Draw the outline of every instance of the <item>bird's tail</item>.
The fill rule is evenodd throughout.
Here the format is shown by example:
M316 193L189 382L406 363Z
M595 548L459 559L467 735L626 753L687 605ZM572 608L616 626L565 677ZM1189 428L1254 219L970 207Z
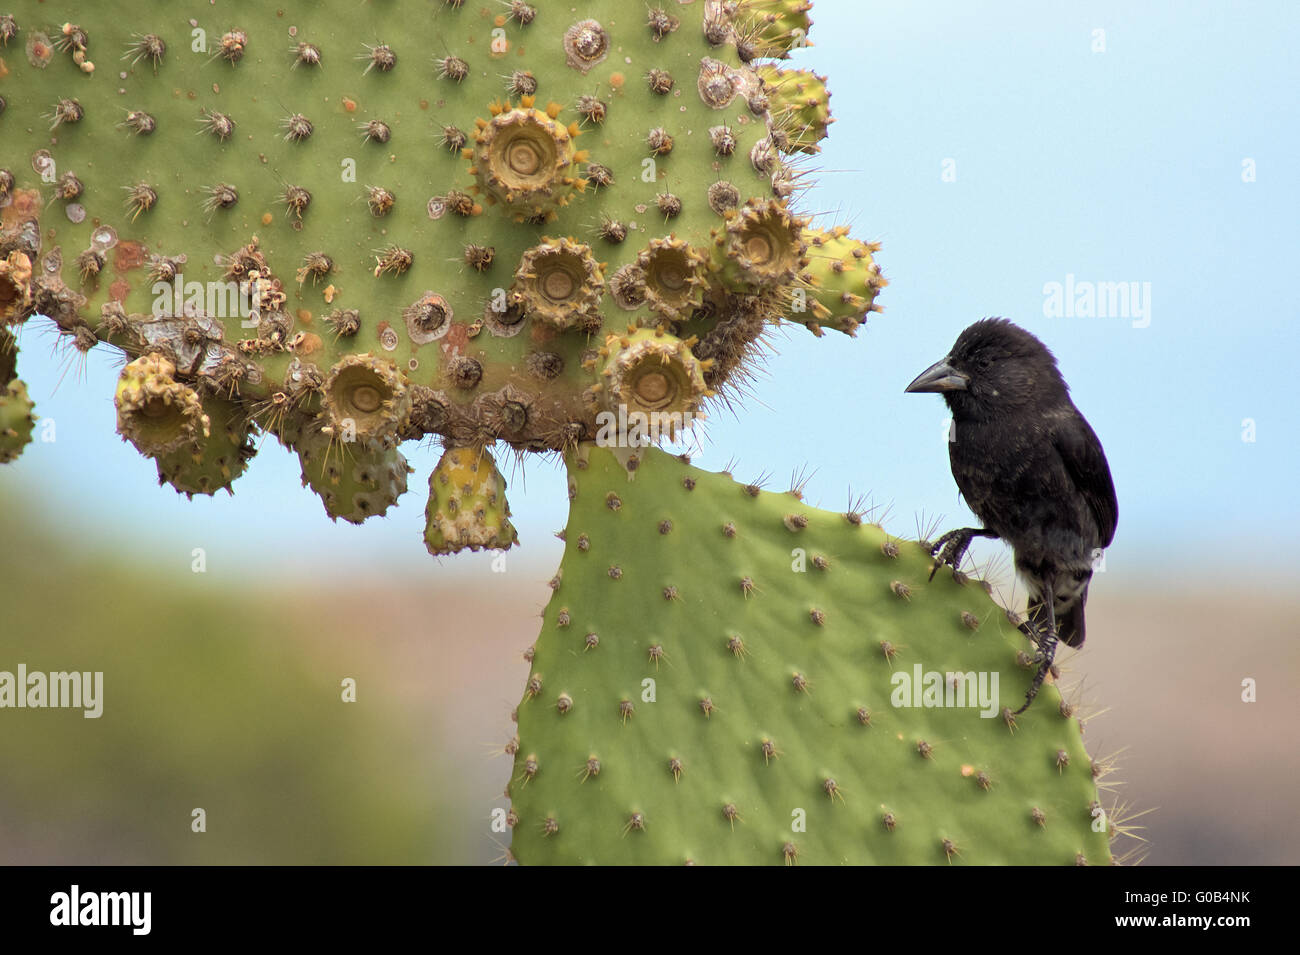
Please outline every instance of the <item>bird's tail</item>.
M1067 646L1077 649L1084 645L1085 633L1084 601L1081 597L1058 621L1058 630Z
M1089 584L1084 583L1076 598L1070 601L1067 607L1057 606L1055 620L1058 637L1069 647L1076 649L1083 647L1086 633L1085 626L1085 607ZM1046 625L1047 619L1041 596L1032 598L1027 608L1027 615L1029 620Z

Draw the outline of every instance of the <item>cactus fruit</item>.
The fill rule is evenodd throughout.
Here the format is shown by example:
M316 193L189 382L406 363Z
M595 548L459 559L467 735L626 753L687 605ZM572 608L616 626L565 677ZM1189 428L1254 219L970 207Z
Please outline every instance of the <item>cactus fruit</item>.
M222 488L233 495L232 484L245 470L255 450L250 441L250 424L243 409L236 403L210 396L202 402L203 413L210 421L207 438L193 440L170 452L155 456L160 484L169 484L192 499L195 494L213 495Z
M358 524L373 516L384 514L407 489L407 476L412 470L399 450L374 440L341 440L328 433L325 428L317 430L309 426L292 442L300 458L303 486L309 486L320 497L330 517Z
M432 555L439 556L463 550L508 549L517 542L517 533L509 521L509 510L505 498L505 483L491 458L472 448L450 448L443 455L430 478L430 493L426 510L426 547Z
M566 238L558 239L543 238L542 243L524 252L512 285L511 301L525 316L561 332L578 326L600 328L601 320L597 309L604 285L601 265L597 263L589 247Z
M483 194L489 204L500 204L509 210L514 221L542 220L551 221L558 218L558 211L570 201L574 193L585 189L586 181L576 174L575 164L586 159L586 153L573 148L580 131L559 121L560 108L534 109L534 89L520 97L518 106L497 103L490 107L491 120L476 120L474 159L475 191ZM462 215L477 215L483 210L472 205L457 212Z
M646 248L638 254L636 265L643 284L646 306L654 313L670 321L687 319L692 311L702 305L707 282L706 260L703 254L684 241L672 237L650 240Z
M807 235L809 241L808 264L802 278L813 294L804 299L803 308L792 309L792 313L816 334L821 334L820 325L825 324L842 329L856 327L862 320L880 288L887 284L871 256L880 246L875 243L866 243L848 236L847 228L838 225L830 230L811 230Z
M789 213L784 204L773 200L762 200L748 203L740 210L727 210L724 214L725 226L713 230L719 269L740 287L750 287L757 291L783 287L793 282L799 270L807 263L803 224Z
M812 22L809 13L812 7L810 0L749 0L739 5L738 18L740 30L751 59L755 56L778 58L786 58L794 48L810 45L808 35Z
M815 149L829 122L825 84L814 75L762 65L806 43L809 4L800 0L748 0L630 9L624 0L509 5L498 15L450 0L425 5L329 2L284 9L251 0L230 0L184 24L151 11L58 0L9 0L0 59L0 325L45 314L83 351L102 342L168 367L175 426L162 440L127 406L122 427L180 491L204 494L237 476L241 429L273 431L288 446L308 432L307 480L327 495L360 493L371 509L394 503L397 443L433 434L484 459L498 440L519 451L558 451L597 436L601 414L663 406L693 414L744 376L767 328L787 317L820 332L822 325L854 334L882 285L866 244L837 235L836 256L862 253L847 273L824 274L808 218L792 207L796 173L790 158ZM338 489L317 445L324 439L360 442L355 454L385 472L371 490ZM213 434L200 446L199 422L214 397L234 405ZM359 516L350 502L326 504L334 516ZM458 547L460 532L434 549Z
M399 434L405 427L413 399L408 385L392 361L367 355L347 355L331 369L322 386L323 395L322 432L328 436L342 437L346 441L374 442L382 446L394 444Z
M1019 632L977 583L943 575L927 582L932 561L923 547L891 538L857 513L835 514L808 507L793 493L769 492L696 469L654 448L629 472L613 451L584 445L568 456L572 500L562 572L531 654L532 672L519 708L512 800L512 853L521 863L875 863L936 864L1109 862L1108 835L1093 828L1097 790L1077 719L1043 705L1010 722L1003 715L1022 695L1032 673L1016 665Z
M809 71L797 70L784 70L769 66L760 66L758 70L771 101L770 109L780 134L777 138L777 146L787 152L815 153L820 151L819 142L827 136L829 123L833 122L830 112L825 78Z

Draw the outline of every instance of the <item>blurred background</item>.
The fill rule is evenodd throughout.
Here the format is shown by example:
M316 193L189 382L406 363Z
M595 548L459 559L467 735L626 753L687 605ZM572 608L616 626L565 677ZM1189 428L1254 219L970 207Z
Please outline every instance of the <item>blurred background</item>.
M790 64L828 75L835 117L801 210L883 244L884 309L856 339L779 331L754 392L732 412L720 408L688 446L697 464L747 479L805 473L809 502L841 511L852 495L868 494L886 528L904 537L969 522L948 470L944 403L901 391L976 318L1001 314L1032 330L1054 350L1076 401L1105 444L1120 499L1119 533L1090 592L1088 648L1062 658L1095 756L1116 755L1121 798L1141 817L1151 864L1294 864L1300 857L1300 811L1292 789L1300 773L1300 602L1292 556L1299 531L1300 414L1294 396L1300 305L1294 286L1300 189L1300 105L1292 44L1300 32L1300 7L1281 3L1061 4L816 0L812 41ZM559 557L567 503L562 468L550 458L503 464L521 543L498 573L484 555L434 561L422 548L424 481L440 453L431 444L403 448L417 472L399 507L359 528L332 524L300 480L296 458L268 440L233 496L189 501L156 484L156 468L115 435L112 392L121 356L100 347L83 360L59 347L51 323L35 319L22 330L19 367L42 418L36 443L0 473L0 669L105 671L105 717L88 721L74 710L0 712L0 863L488 863L504 855L488 824L511 769L502 747L528 669L520 654L533 640ZM1131 282L1143 314L1053 312L1050 284ZM995 569L1005 601L1021 603L1001 544L981 541L973 558ZM207 833L190 833L193 809L206 810ZM356 680L357 703L341 704L342 680ZM1242 702L1242 680L1257 680L1257 702Z

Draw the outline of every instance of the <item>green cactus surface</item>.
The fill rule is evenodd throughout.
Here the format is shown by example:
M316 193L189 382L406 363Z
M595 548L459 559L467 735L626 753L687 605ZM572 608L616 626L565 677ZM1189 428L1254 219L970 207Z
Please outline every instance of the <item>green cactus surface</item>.
M768 491L695 468L658 450L648 450L630 472L628 454L585 445L568 456L572 500L563 565L531 655L532 671L518 713L511 795L512 853L522 863L761 864L1105 864L1112 859L1092 764L1083 746L1081 725L1052 685L1025 714L1011 718L1033 675L1023 664L1027 642L979 583L942 572L929 582L932 560L923 546L891 537L857 512L838 514L806 506L796 493ZM980 680L998 675L997 692L975 706Z
M635 4L620 0L483 4L226 0L183 14L164 6L13 0L0 18L0 325L46 314L81 352L102 343L170 363L168 391L196 410L216 397L242 417L204 435L191 428L140 450L159 459L160 474L185 494L232 486L245 434L268 430L303 455L297 440L359 441L361 458L428 435L485 456L499 440L519 451L559 451L596 436L601 412L700 412L738 377L769 326L785 321L855 333L885 283L868 244L835 234L834 262L815 247L823 233L795 208L799 158L815 150L830 121L826 83L812 72L772 67L807 41L809 3L792 0ZM330 515L359 519L396 501L363 511L325 502ZM338 495L308 469L308 483L322 495ZM831 271L851 251L849 273Z

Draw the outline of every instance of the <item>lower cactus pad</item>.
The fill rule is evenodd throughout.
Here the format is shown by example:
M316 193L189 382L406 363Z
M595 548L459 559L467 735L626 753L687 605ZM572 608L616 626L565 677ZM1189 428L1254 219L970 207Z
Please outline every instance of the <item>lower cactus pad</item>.
M584 444L568 455L572 501L563 566L531 656L533 670L517 715L516 761L511 784L512 853L521 863L752 864L1107 864L1112 857L1081 727L1052 685L1017 719L1005 716L1021 702L1033 672L1021 663L1026 640L976 581L959 582L947 571L928 581L932 561L921 545L892 538L857 513L837 514L805 506L796 495L747 487L652 449L628 472L613 452Z

